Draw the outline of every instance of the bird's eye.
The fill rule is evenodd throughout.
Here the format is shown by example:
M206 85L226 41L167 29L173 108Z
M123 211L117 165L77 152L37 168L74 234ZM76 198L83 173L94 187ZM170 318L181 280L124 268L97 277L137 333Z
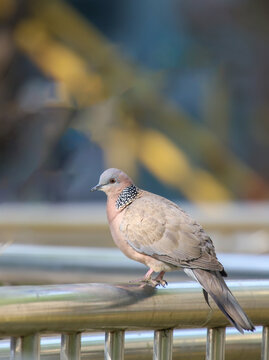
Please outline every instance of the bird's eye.
M113 184L117 181L113 178L111 178L109 182L112 184Z

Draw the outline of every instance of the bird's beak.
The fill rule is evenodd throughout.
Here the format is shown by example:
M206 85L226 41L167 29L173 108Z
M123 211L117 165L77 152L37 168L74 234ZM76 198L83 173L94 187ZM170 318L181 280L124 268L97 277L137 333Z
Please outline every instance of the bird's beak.
M90 192L91 190L91 192L101 190L102 187L103 186L98 184L92 188L91 188Z

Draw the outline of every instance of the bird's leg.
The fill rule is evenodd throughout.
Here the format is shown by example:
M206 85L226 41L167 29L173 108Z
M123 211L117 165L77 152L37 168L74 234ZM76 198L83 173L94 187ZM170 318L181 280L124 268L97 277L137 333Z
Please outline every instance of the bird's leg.
M139 282L151 283L152 279L151 280L151 276L154 271L155 270L149 269L143 278L129 281L131 283L141 283Z
M157 276L156 278L152 279L151 276L154 271L155 270L150 269L145 275L144 278L144 282L145 282L150 285L155 287L159 285L162 285L164 288L167 284L167 283L163 278L165 271L161 271Z
M142 279L138 279L134 281L130 281L130 283L144 283L154 287L161 285L164 287L168 284L167 283L163 278L165 271L161 271L157 276L156 278L152 279L151 277L154 272L154 270L150 268Z
M163 277L165 273L165 271L161 271L153 281L157 282L157 285L159 285L159 284L163 286L164 287L169 284L167 282L167 281L163 279Z
M146 274L145 275L142 281L151 286L156 287L158 285L160 285L162 280L162 279L163 274L164 276L164 272L162 272L159 274L156 279L152 279L151 277L154 272L154 270L150 268ZM159 277L160 275L160 279Z
M154 270L150 268L146 274L145 275L143 279L143 281L145 281L146 282L151 280L151 276L154 271Z

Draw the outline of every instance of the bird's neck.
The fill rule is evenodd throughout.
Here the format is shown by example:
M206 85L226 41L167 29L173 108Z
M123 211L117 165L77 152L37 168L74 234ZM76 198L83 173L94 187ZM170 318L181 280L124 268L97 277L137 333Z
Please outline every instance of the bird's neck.
M135 200L139 194L139 188L138 188L133 184L131 184L123 189L121 193L119 195L116 201L115 205L118 211L123 209Z

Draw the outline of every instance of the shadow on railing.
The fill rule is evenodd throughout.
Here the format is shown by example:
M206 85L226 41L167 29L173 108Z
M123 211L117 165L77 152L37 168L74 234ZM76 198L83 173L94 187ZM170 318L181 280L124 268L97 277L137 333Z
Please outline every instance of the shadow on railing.
M105 359L122 360L124 352L124 333L128 330L154 330L153 351L153 360L172 360L173 329L207 328L207 359L224 359L225 328L228 324L226 319L212 302L211 308L205 303L200 286L194 283L178 283L170 285L164 289L155 289L148 286L143 287L135 284L119 284L115 285L101 284L87 284L32 286L0 287L0 336L5 337L11 337L11 359L39 359L40 353L40 334L62 334L61 345L61 360L80 359L81 333L105 331ZM230 288L255 325L263 325L263 338L261 345L263 360L268 359L269 291L269 281L242 281L227 283ZM244 337L257 339L256 333L236 336L240 343L244 342Z

